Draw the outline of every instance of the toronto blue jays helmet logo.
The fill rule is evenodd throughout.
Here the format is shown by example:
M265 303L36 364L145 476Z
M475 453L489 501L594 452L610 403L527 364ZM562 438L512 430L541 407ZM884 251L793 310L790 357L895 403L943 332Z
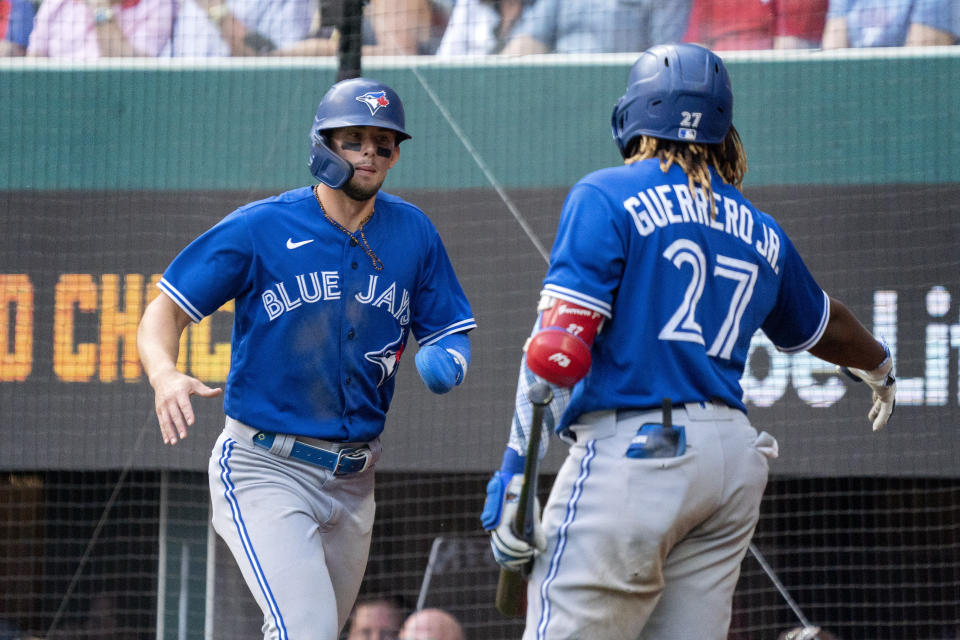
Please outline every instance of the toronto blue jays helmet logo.
M403 340L403 333L402 330L399 337L379 350L365 353L364 356L366 360L375 364L380 368L381 374L378 384L378 388L395 375L403 352L405 347Z
M359 96L355 98L357 101L362 102L370 109L371 115L375 115L380 108L388 106L390 102L384 90L380 90L378 91L371 91Z

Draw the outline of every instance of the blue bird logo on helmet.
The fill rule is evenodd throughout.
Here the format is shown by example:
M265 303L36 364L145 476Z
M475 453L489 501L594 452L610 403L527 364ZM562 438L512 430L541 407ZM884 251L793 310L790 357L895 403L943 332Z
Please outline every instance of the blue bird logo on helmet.
M390 102L384 90L368 92L354 98L358 101L366 104L370 111L371 115L375 115L380 108L388 106Z

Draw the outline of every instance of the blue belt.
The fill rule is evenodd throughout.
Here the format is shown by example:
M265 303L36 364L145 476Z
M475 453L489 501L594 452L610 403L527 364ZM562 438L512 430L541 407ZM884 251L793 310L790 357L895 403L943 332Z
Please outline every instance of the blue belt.
M345 475L363 471L368 467L371 456L369 447L365 446L339 449L341 450L335 452L304 443L298 440L293 445L287 457L293 458L331 470L336 475ZM254 445L270 450L273 446L278 434L261 431L254 434L253 441Z

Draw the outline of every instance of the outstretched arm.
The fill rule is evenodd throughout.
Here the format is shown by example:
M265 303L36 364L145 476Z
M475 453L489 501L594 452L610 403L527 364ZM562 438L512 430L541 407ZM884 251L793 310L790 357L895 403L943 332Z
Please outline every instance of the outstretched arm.
M155 407L164 443L173 445L187 436L187 427L193 425L195 418L189 396L214 397L222 393L222 388L210 388L197 379L180 372L176 367L181 334L191 320L188 315L165 294L160 294L146 308L138 329L137 342L140 357L149 381L155 392Z
M894 365L890 351L868 331L842 303L830 297L830 312L827 325L821 339L808 351L815 356L839 366L845 373L868 384L873 392L873 405L868 414L875 431L882 429L892 414L895 406L896 383L893 373Z
M837 365L867 370L877 368L886 357L884 347L857 319L848 308L839 301L830 297L830 312L827 326L820 340L809 351L812 355Z

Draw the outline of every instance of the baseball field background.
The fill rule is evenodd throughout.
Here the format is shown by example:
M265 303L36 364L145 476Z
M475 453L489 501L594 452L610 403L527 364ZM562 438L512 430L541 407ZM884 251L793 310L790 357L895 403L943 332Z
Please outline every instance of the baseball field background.
M158 276L182 246L241 204L309 183L307 133L316 105L337 74L332 60L140 61L69 65L44 60L0 62L0 428L0 614L40 637L83 638L92 621L112 615L116 638L259 638L259 615L227 553L207 527L206 460L224 421L219 400L194 402L200 416L188 439L176 448L162 447L149 388L136 357L135 330ZM899 395L896 411L885 431L872 435L866 416L870 392L835 375L830 366L808 355L784 356L757 335L744 385L751 419L781 442L754 542L769 566L748 554L736 598L731 639L774 638L802 616L846 639L956 639L960 626L960 136L955 120L960 98L960 51L944 49L733 54L726 57L735 92L734 117L750 162L744 193L782 223L826 291L845 302L896 354ZM402 96L411 135L384 187L419 205L438 225L480 325L472 334L473 361L467 383L445 396L427 392L405 353L378 469L378 517L364 594L400 594L413 606L438 604L458 613L474 640L517 637L518 626L492 609L496 572L478 524L485 482L500 460L510 418L521 347L529 329L561 205L568 188L585 173L620 161L608 127L611 108L621 93L634 56L543 57L439 62L428 57L364 60L364 74L390 84ZM180 366L212 385L226 380L232 311L228 306L186 332ZM553 439L542 484L547 489L565 447Z

